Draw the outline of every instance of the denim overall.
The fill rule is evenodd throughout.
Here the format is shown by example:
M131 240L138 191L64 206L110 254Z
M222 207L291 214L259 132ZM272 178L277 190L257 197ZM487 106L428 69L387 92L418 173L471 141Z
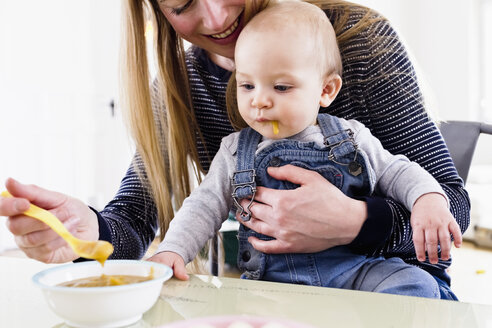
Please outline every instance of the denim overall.
M436 282L427 272L405 263L399 258L369 257L352 253L347 246L338 246L318 253L286 254L264 254L254 249L247 239L251 235L263 240L270 240L274 238L260 234L241 225L238 234L239 243L238 266L243 272L242 278L329 287L438 298L439 294ZM296 189L298 185L285 181L275 180L267 174L267 167L272 166L280 166L291 164L317 172L351 198L371 195L373 188L371 174L364 154L359 151L354 141L352 131L342 127L339 119L327 114L318 114L318 122L324 137L325 143L324 147L319 147L313 142L301 142L293 140L282 140L269 145L255 156L258 144L261 140L261 135L249 127L240 132L237 151L237 166L232 180L234 201L243 220L249 220L251 202L244 209L239 203L240 199L248 197L254 198L257 185L277 189Z

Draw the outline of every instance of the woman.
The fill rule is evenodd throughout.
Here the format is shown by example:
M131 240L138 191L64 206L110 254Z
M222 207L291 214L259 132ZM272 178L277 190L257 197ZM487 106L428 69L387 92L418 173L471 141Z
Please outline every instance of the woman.
M112 258L141 258L154 237L158 222L161 230L165 232L173 215L172 197L177 208L190 191L190 168L187 158L192 159L194 173L205 172L218 148L222 137L234 131L228 120L225 107L225 91L230 72L234 67L233 54L236 39L246 20L267 4L264 0L162 0L158 1L126 0L124 12L124 54L122 62L123 91L122 106L126 109L128 122L137 146L137 154L114 199L99 214L73 198L8 180L6 187L17 198L0 200L0 215L9 216L8 227L16 236L17 245L29 256L47 262L62 262L76 259L76 255L51 231L44 226L20 214L29 205L26 199L53 212L79 237L87 239L103 239L111 241L116 249ZM438 130L426 114L414 70L402 45L388 22L377 14L363 7L342 1L318 0L311 2L323 8L334 25L342 55L344 84L337 99L330 107L330 113L340 117L357 119L366 125L390 152L403 154L420 164L438 180L450 199L450 208L463 232L469 224L469 199ZM445 269L451 264L450 260L438 260L438 252L429 252L427 262L420 262L416 259L408 213L403 206L390 199L375 197L351 200L315 173L290 166L269 171L274 178L286 180L302 185L295 193L259 188L252 208L253 220L243 223L248 227L277 239L272 241L251 240L253 246L262 252L271 253L320 251L337 245L348 244L356 251L363 254L381 254L387 257L397 256L426 270L433 275L441 286L442 298L454 298ZM158 76L152 84L148 73L144 31L146 7L154 20ZM182 38L187 40L195 46L185 53L182 46Z

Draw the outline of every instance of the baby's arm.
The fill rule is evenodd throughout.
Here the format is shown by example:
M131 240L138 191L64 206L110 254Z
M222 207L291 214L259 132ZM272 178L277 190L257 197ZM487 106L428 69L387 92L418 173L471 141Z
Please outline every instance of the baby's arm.
M411 161L403 155L394 155L385 150L378 139L373 136L369 130L356 121L350 121L355 131L356 141L367 156L376 179L376 191L405 205L411 213L410 223L413 231L412 235L416 254L419 261L425 261L425 251L427 250L429 262L434 264L438 262L438 245L441 244L441 256L442 260L448 260L450 256L451 241L450 232L453 236L456 247L461 247L462 237L458 224L448 208L448 200L438 182L426 171L416 163Z
M411 213L411 218L410 220L413 232L413 241L418 261L425 261L426 258L425 253L426 249L429 258L429 262L434 264L438 263L438 243L441 247L441 260L448 260L450 256L451 241L450 234L453 236L455 246L460 247L462 243L462 235L459 226L448 208L446 199L442 194L436 193L427 193L418 198L414 204Z
M236 133L224 138L219 151L213 159L208 173L202 182L185 200L183 204L169 224L168 230L164 232L164 240L160 243L156 252L149 260L166 264L173 268L175 276L179 279L188 280L184 265L191 262L210 238L219 230L222 223L227 217L232 204L232 190L230 179L235 168L235 164L233 154Z
M185 268L184 259L179 255L177 253L164 251L166 252L161 252L154 255L147 260L160 263L167 265L172 268L175 277L181 280L188 280L189 278Z

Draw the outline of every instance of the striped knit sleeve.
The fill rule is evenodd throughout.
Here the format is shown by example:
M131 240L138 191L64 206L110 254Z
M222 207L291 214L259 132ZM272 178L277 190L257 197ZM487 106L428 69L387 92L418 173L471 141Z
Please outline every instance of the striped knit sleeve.
M114 252L111 256L112 259L138 259L142 258L155 236L158 227L157 216L157 210L153 199L144 186L134 167L133 163L128 170L120 185L119 189L116 195L99 214L100 226L104 227L101 223L101 218L106 225L105 229L109 228L110 236L110 240L114 247ZM137 154L134 160L135 165L143 165Z
M379 138L385 148L394 154L402 154L421 165L425 169L438 181L450 200L450 209L462 231L465 231L469 224L470 214L470 201L461 179L458 175L443 139L436 125L430 118L424 107L424 101L417 80L416 74L407 53L395 32L386 21L381 21L374 25L370 34L372 41L369 49L369 62L367 68L367 83L364 92L365 106L370 115L368 125L374 135ZM391 199L385 199L392 216L392 229L387 242L376 251L387 256L400 256L407 262L418 264L415 257L412 239L412 232L410 224L410 213L400 204ZM438 265L445 267L450 263L443 262Z

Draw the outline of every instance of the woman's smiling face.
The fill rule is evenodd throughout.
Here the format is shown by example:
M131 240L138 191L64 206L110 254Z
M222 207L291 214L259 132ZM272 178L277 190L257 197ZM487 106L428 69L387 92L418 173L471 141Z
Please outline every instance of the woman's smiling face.
M212 54L222 56L230 59L234 59L234 50L237 39L242 28L242 15L246 0L158 0L159 8L180 37Z

